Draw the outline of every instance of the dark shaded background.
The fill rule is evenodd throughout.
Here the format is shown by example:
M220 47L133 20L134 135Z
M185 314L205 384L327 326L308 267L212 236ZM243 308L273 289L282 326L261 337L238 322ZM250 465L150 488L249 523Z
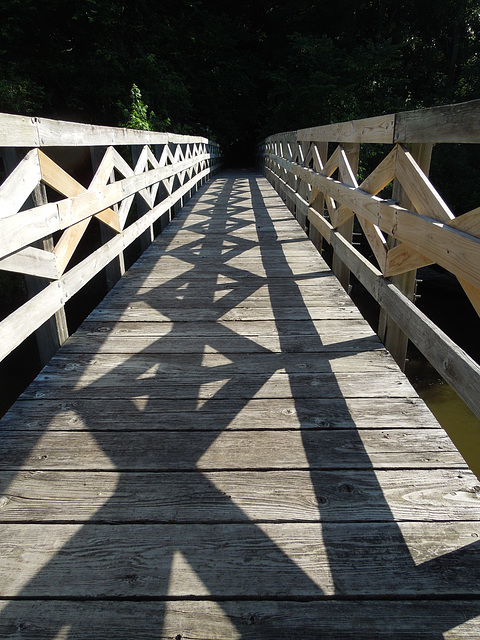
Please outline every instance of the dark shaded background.
M111 125L127 124L132 84L139 86L149 122L155 129L212 136L223 145L228 160L250 159L254 143L270 133L389 112L479 98L480 80L478 72L480 9L479 0L358 0L277 2L266 0L222 0L143 0L137 3L118 0L5 0L0 2L0 111Z

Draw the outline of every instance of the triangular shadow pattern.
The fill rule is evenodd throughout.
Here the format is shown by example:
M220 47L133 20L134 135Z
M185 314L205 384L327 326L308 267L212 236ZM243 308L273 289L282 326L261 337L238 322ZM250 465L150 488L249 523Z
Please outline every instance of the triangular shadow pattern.
M393 511L399 506L385 494L382 483L409 481L399 456L409 454L413 474L438 464L444 474L471 476L448 444L427 464L424 452L413 452L408 427L421 419L434 439L439 431L418 408L414 394L395 370L369 399L361 386L392 362L364 321L354 312L294 220L259 176L225 174L208 184L163 233L47 367L4 421L9 496L30 496L13 520L4 515L1 527L6 559L2 595L7 599L0 618L5 637L132 638L177 637L287 638L309 631L321 638L442 638L444 632L478 616L479 546L471 536L479 526L472 518L449 523L422 520L422 501L399 519ZM363 409L375 403L397 422L389 428L377 428ZM48 487L53 499L42 513L24 484ZM99 508L82 519L81 503L87 499ZM350 309L342 321L339 309Z

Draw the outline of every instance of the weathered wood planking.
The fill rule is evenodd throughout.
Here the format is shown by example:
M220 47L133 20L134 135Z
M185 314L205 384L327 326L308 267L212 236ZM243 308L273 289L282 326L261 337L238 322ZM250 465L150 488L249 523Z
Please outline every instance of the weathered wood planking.
M260 374L265 371L272 371L280 373L325 373L394 372L398 375L398 371L386 350L330 353L327 357L320 357L318 353L256 353L246 354L236 360L228 360L220 353L204 353L200 362L185 358L179 359L176 355L168 354L158 355L140 354L132 356L127 354L78 354L74 361L65 353L58 354L42 371L38 380L45 380L57 376L60 384L67 379L76 386L81 382L89 384L101 375L118 374L135 377L147 371L155 372L157 376L164 375L170 377L191 375L195 378L205 374L205 367L216 373L225 373L230 376L238 374ZM403 384L405 378L399 377Z
M152 399L165 397L184 399L207 399L214 396L218 399L243 398L284 398L290 396L290 387L295 386L295 398L308 400L320 386L322 398L375 397L380 396L386 384L390 387L389 397L415 397L416 394L409 382L396 371L389 371L385 369L382 375L372 375L372 380L365 386L365 376L369 371L342 373L301 373L295 372L277 373L275 365L260 373L253 371L249 374L236 374L228 369L216 371L214 367L200 366L199 371L192 370L187 374L180 373L176 375L160 372L157 367L129 377L123 370L110 372L103 376L93 373L78 380L78 372L70 376L68 372L64 372L59 377L41 373L23 394L24 398L57 398L75 388L77 397L102 398L106 400L124 397L123 385L130 378L130 393L144 393ZM233 378L236 384L226 383ZM50 383L47 388L44 383Z
M92 628L96 630L96 640L131 640L133 636L138 640L185 638L200 640L207 638L256 640L261 637L288 640L303 635L324 640L338 640L340 628L344 640L357 640L361 628L368 627L368 640L403 640L407 639L439 640L445 630L449 630L447 640L476 640L478 636L478 623L473 618L479 613L476 603L469 600L447 601L443 599L428 600L410 599L399 601L385 599L381 601L317 601L313 602L225 600L221 606L211 601L186 600L167 602L141 602L137 600L116 602L90 601L17 602L13 612L7 601L0 601L0 606L6 610L0 621L0 633L7 638L12 637L42 640L55 637L59 630L68 629L68 640L86 640L91 638ZM35 622L40 617L45 620L40 629ZM426 618L431 622L425 626Z
M134 145L177 143L209 143L208 139L195 136L187 136L149 131L142 131L124 128L96 126L88 124L6 114L2 113L0 117L0 146L17 147L87 146Z
M405 112L397 114L394 140L400 142L467 143L480 142L480 128L479 124L480 100L473 100L465 103L435 107L416 111Z
M135 433L129 438L124 429L120 433L104 431L91 435L82 431L57 431L40 437L30 432L3 434L0 446L0 469L48 470L57 469L75 470L80 466L84 469L118 469L122 471L244 469L310 469L401 468L464 467L454 446L444 431L417 428L414 432L402 429L367 430L343 429L338 432L306 430L302 432L250 429L220 431L228 415L212 423L212 431L199 431L182 438L175 431Z
M121 524L110 526L90 524L82 530L82 525L0 524L0 533L5 553L0 570L5 597L16 595L20 587L27 598L37 595L39 589L48 597L106 598L197 597L220 599L248 598L252 593L263 595L262 599L281 598L369 597L377 599L403 597L473 596L477 594L480 577L480 564L476 562L479 543L473 539L480 534L479 522L459 522L349 523L295 523L267 523L254 527L250 524L187 524L181 525ZM453 558L443 566L440 556ZM180 550L185 559L174 555ZM70 573L75 566L75 579ZM41 571L47 561L48 570ZM26 576L31 582L24 586Z
M203 335L202 339L206 342L204 349L205 353L264 353L268 351L276 353L285 352L312 353L310 352L325 353L342 351L377 350L382 348L377 337L364 332L362 327L351 326L351 336L347 340L345 335L332 330L326 321L321 344L319 344L318 336L305 334L287 335L280 341L278 335L244 335L242 340L232 339L231 332L227 329L222 333L217 331L209 335ZM178 340L160 340L169 333L133 336L124 331L121 336L110 336L105 332L96 334L85 331L82 335L78 334L70 339L65 348L64 353L129 353L134 354L140 352L151 354L157 353L186 354L198 353L199 341L195 336L182 335Z
M290 521L294 519L305 521L339 522L350 521L354 510L359 521L439 520L471 520L478 516L478 499L475 489L477 482L473 472L461 468L456 474L441 469L436 474L425 474L424 470L412 469L407 476L403 470L377 470L374 478L370 471L359 470L323 471L307 470L203 472L201 480L198 473L140 472L127 474L118 492L118 474L114 471L86 471L82 469L75 473L64 471L31 471L15 477L11 471L0 472L0 484L9 484L9 495L1 501L0 522L30 521L39 522L124 522L126 509L131 521L157 523L192 523L200 519L204 522L247 522L248 518L258 521ZM233 495L240 508L225 500L221 492L210 496L209 482L218 487L224 494ZM318 495L314 495L308 476L309 472ZM388 509L383 502L383 495L387 499Z
M56 355L0 423L0 600L0 636L10 639L81 639L177 638L208 639L312 637L336 638L477 638L480 633L480 506L478 481L339 285L266 181L254 175L224 175L205 186Z
M88 429L93 422L96 430L135 431L152 430L213 430L220 419L225 429L259 428L268 429L385 429L393 428L410 429L422 428L438 430L438 424L421 400L415 397L401 398L376 398L373 404L371 398L311 398L299 409L293 398L276 399L274 403L269 399L251 399L246 406L242 399L230 399L229 404L215 398L200 406L192 402L179 405L178 400L169 398L158 398L151 404L143 393L137 397L131 394L129 398L121 398L97 411L97 404L87 398L21 399L0 422L0 431L36 431L43 429L48 421L48 429L64 431ZM141 421L137 420L140 408L142 412Z

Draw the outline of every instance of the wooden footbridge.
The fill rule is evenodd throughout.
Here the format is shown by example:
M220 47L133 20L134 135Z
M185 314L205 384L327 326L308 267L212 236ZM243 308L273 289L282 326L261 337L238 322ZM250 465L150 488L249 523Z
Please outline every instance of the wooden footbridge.
M0 638L19 640L287 639L469 639L480 638L480 483L318 253L321 237L334 247L333 269L346 287L352 270L383 306L381 329L401 365L406 331L479 415L480 368L411 303L407 279L398 275L434 261L457 275L475 306L480 298L479 209L455 218L426 177L431 142L480 142L478 102L307 130L270 137L260 149L265 173L219 171L219 149L203 138L109 129L9 116L0 117L0 134L7 177L0 188L0 269L25 274L30 299L0 322L0 350L7 357L34 331L46 365L0 422ZM65 305L91 278L104 276L111 283L125 273L69 339ZM389 145L381 163L358 187L356 173L359 143ZM354 213L377 258L375 266L350 243ZM131 247L146 251L132 265ZM381 191L393 181L393 195ZM124 149L134 156L132 169Z

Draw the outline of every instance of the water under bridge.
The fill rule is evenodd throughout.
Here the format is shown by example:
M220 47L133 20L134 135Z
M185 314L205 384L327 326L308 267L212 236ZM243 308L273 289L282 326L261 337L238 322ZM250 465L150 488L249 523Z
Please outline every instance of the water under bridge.
M478 480L401 371L406 338L414 339L476 412L479 401L479 366L414 307L405 275L422 264L436 262L457 275L475 307L480 287L478 209L455 218L426 177L432 141L479 142L477 103L315 128L271 137L260 148L265 173L220 171L217 145L202 138L109 129L9 116L0 118L6 178L1 188L1 269L25 274L30 299L0 322L1 355L7 358L34 331L45 366L0 422L0 637L13 639L294 638L478 638L480 634L480 509ZM68 301L94 277L103 277L114 287L68 338ZM346 294L351 271L381 303L384 345ZM360 143L389 145L382 161L359 186L356 177ZM377 257L375 264L351 244L354 215ZM323 241L334 247L333 272L317 250ZM134 156L133 169L118 149L124 147ZM143 251L135 262L127 252L132 245ZM392 181L394 192L387 197L381 192ZM86 160L94 177L83 178ZM91 249L93 230L101 240Z

